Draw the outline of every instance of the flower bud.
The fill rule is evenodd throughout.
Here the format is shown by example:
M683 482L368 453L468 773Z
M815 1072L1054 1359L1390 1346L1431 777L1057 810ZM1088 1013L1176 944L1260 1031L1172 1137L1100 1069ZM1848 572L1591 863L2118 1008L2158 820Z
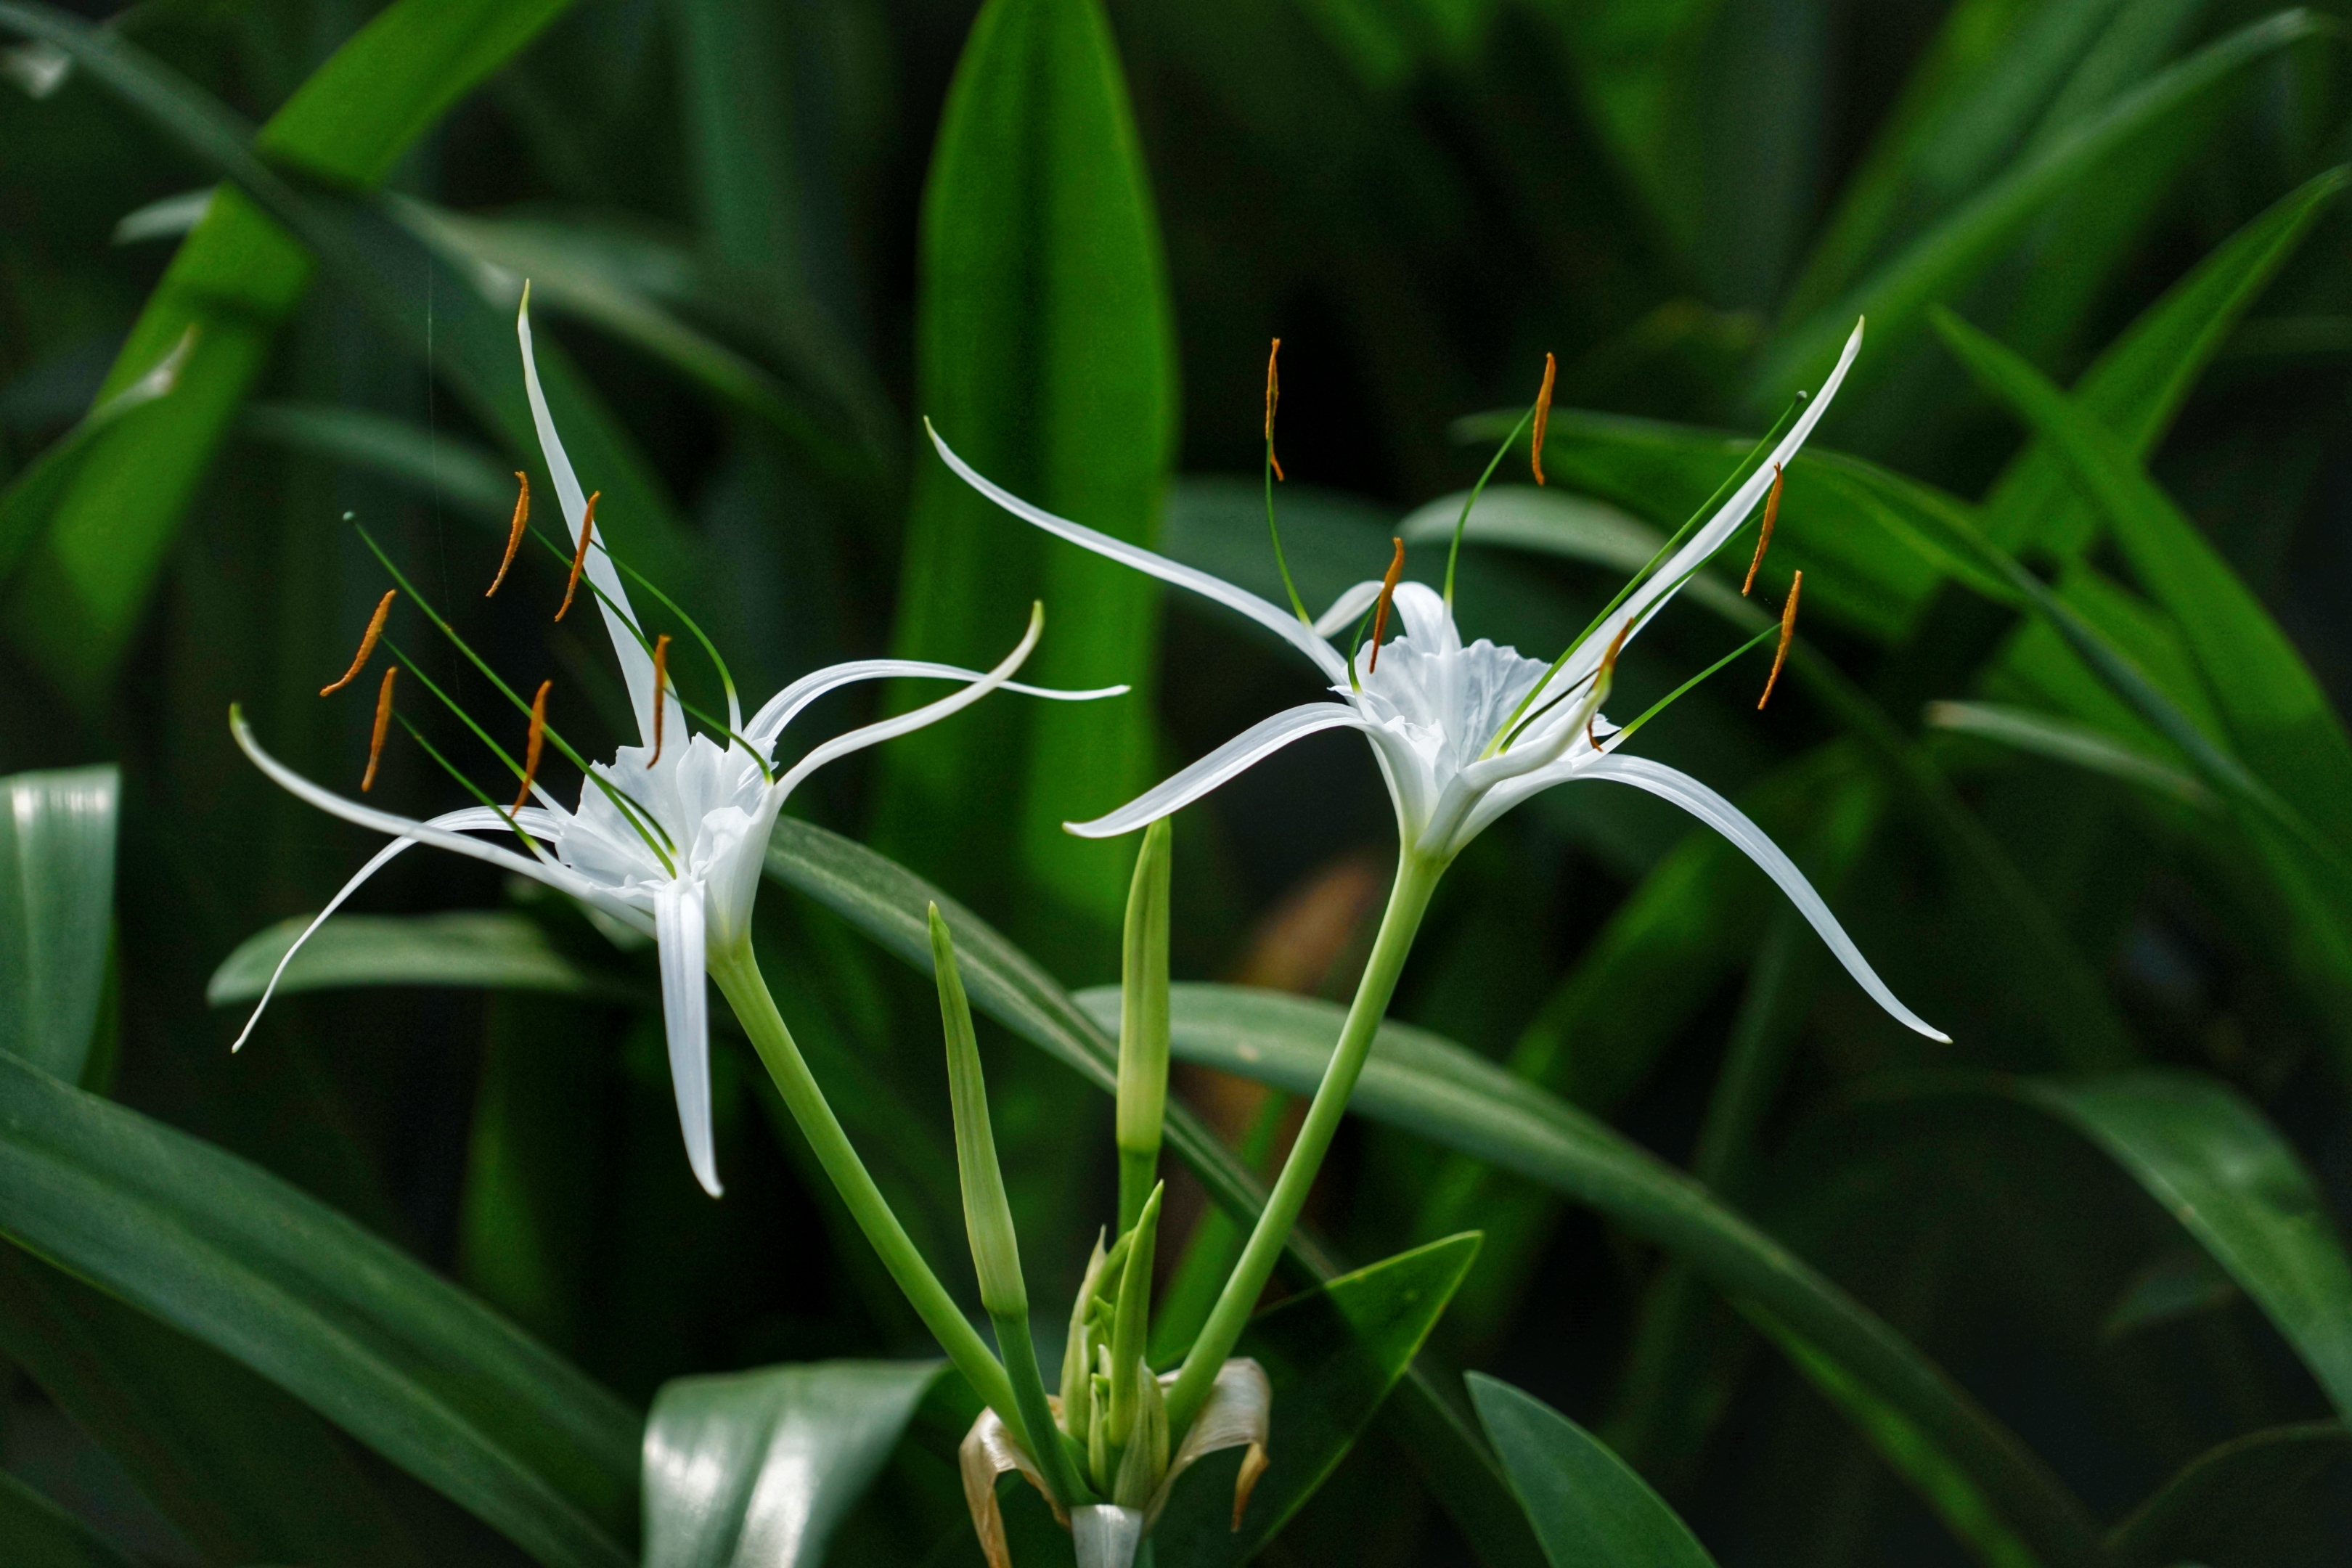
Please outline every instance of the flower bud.
M967 1226L983 1306L992 1317L1026 1317L1027 1303L1013 1217L994 1146L974 1027L947 928L935 904L929 908L929 930L944 1033L958 1162Z
M1166 1100L1170 1042L1169 973L1171 849L1170 822L1163 817L1147 828L1133 875L1124 930L1121 1016L1115 1131L1119 1155L1119 1229L1131 1229L1155 1181Z

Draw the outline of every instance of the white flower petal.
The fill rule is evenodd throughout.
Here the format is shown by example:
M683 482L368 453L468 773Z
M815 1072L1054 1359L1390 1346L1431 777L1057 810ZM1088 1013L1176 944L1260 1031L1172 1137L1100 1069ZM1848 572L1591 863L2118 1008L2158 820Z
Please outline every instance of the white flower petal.
M669 1059L678 1112L689 1162L697 1179L713 1198L722 1194L716 1167L711 1104L704 908L702 889L691 882L670 882L659 888L655 894L655 922Z
M1157 553L1057 516L1024 500L985 479L955 454L926 419L926 428L943 460L969 484L1009 512L1066 540L1235 609L1287 640L1315 661L1329 680L1345 678L1345 659L1296 615L1207 573L1177 563Z
M1788 856L1728 800L1686 774L1647 759L1611 755L1587 764L1572 777L1612 780L1642 789L1681 807L1707 824L1741 849L1776 882L1863 988L1892 1016L1922 1036L1948 1045L1950 1037L1925 1022L1905 1006L1878 977L1821 898Z
M602 594L598 604L620 664L644 745L653 744L654 685L652 659L635 634L636 621L617 572L604 549L601 536L588 554L583 573ZM576 549L586 509L586 498L561 441L546 403L535 363L527 286L516 321L522 355L527 395L537 434L566 525L566 538Z
M1463 647L1449 607L1436 590L1416 582L1401 582L1391 601L1413 647L1426 653L1447 654L1458 652Z
M1350 627L1377 599L1384 583L1374 578L1355 584L1342 593L1313 625L1313 629L1318 636L1328 639Z
M1003 661L960 690L923 707L839 735L818 745L777 781L776 789L786 795L818 768L837 758L931 724L968 706L1005 683L1033 650L1043 630L1042 609L1034 612L1026 633Z
M1109 837L1124 834L1169 815L1210 792L1275 751L1309 734L1339 727L1371 729L1350 709L1339 703L1315 702L1286 710L1257 723L1194 763L1108 816L1085 823L1065 823L1066 830L1083 837Z
M345 901L377 872L418 839L402 837L384 847L348 880L295 940L280 958L250 1017L231 1047L233 1053L239 1051L253 1031L294 956ZM508 828L508 824L502 814L474 806L429 819L424 826L457 831ZM521 816L542 820L523 822L526 830L548 836L545 812L527 807Z
M1792 459L1826 412L1858 353L1864 335L1864 323L1858 321L1831 374L1771 453L1722 506L1625 604L1587 638L1555 681L1580 679L1596 668L1621 628L1631 625L1637 628L1671 599L1680 578L1713 555L1743 523L1771 487L1776 468Z
M1070 1515L1076 1568L1131 1568L1143 1538L1146 1519L1142 1510L1107 1505L1096 1505L1075 1508Z
M789 684L766 702L740 733L765 752L798 715L819 698L849 684L870 679L892 678L934 678L971 681L984 679L982 672L938 662L887 658L874 658L844 663L823 668ZM1006 681L1003 689L1054 700L1090 700L1124 695L1131 689L1126 684L1087 689L1049 689Z
M640 913L614 899L607 890L558 863L526 856L492 843L487 843L434 822L422 822L369 807L334 794L299 775L260 748L241 713L232 709L232 733L240 748L272 781L316 807L353 824L394 837L428 844L523 875L597 906L643 930L646 923ZM467 817L482 807L454 815Z

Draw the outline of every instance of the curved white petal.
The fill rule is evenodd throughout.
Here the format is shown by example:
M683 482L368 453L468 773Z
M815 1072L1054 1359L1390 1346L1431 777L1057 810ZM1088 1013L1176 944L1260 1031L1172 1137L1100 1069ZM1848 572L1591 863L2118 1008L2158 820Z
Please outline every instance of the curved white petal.
M384 847L345 883L282 954L247 1021L230 1048L238 1052L253 1032L295 955L344 902L385 865L418 840L401 837ZM508 828L508 822L499 813L474 806L430 819L424 826L457 831ZM528 807L522 816L545 819L549 814ZM526 831L541 832L544 822L525 822Z
M1438 592L1421 583L1401 581L1391 602L1413 646L1427 653L1449 654L1460 651L1462 644L1450 610Z
M818 768L844 755L919 729L971 705L1005 683L1033 650L1043 630L1042 605L1035 607L1024 637L1001 663L961 689L924 707L845 732L821 743L782 775L774 788L784 795Z
M768 700L752 718L750 727L737 731L765 752L800 713L819 698L845 686L865 680L891 678L935 678L971 681L985 679L982 672L939 662L888 658L875 658L846 662L817 670L789 684ZM1126 683L1089 689L1049 689L1006 681L1003 689L1053 700L1090 700L1123 695L1131 689Z
M1315 661L1329 680L1344 679L1345 659L1297 616L1207 573L1177 563L1150 551L1057 516L1024 500L980 475L952 451L926 419L926 428L944 462L969 484L1009 512L1066 540L1235 609L1287 640Z
M1066 830L1079 837L1098 838L1119 836L1169 815L1201 797L1278 749L1314 732L1342 727L1371 730L1352 710L1337 702L1315 702L1286 710L1255 724L1190 766L1108 815L1086 823L1065 823Z
M641 913L613 899L605 889L557 862L525 856L434 822L420 822L350 801L302 777L260 748L241 713L232 709L232 733L238 745L264 773L290 793L331 815L387 835L446 849L526 876L593 905L642 930L646 923ZM456 815L466 817L484 809L478 807Z
M1375 578L1355 584L1342 593L1312 626L1317 635L1328 639L1350 627L1377 599L1384 584Z
M601 593L598 605L615 650L645 746L653 745L654 683L652 659L636 635L636 620L625 589L600 538L589 552L583 573ZM566 537L576 549L586 509L586 496L569 460L546 403L535 363L527 286L516 318L528 399L537 434L566 525Z
M678 1112L690 1166L702 1187L714 1198L722 1194L716 1168L710 1089L705 918L702 889L693 883L675 881L662 885L655 894L655 921L668 1054Z
M1580 679L1596 668L1620 630L1630 625L1637 629L1671 599L1682 576L1710 558L1741 525L1771 487L1776 468L1792 459L1826 412L1860 350L1864 326L1859 320L1832 371L1789 431L1762 463L1708 521L1604 623L1593 630L1555 681Z
M1950 1037L1925 1022L1905 1006L1878 977L1802 873L1769 837L1730 802L1687 774L1644 758L1608 756L1584 765L1573 777L1609 780L1630 784L1671 802L1708 824L1743 851L1776 882L1863 988L1892 1016L1918 1034L1948 1045Z

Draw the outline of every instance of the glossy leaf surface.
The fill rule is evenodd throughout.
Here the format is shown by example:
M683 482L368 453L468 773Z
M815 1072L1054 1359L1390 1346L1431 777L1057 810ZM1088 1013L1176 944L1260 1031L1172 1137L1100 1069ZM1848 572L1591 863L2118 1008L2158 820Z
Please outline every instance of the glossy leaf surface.
M68 1080L79 1077L90 1049L105 981L113 893L119 775L111 766L21 774L0 780L0 1048Z
M1671 1508L1609 1447L1562 1415L1505 1382L1474 1373L1467 1379L1472 1399L1555 1568L1713 1568L1713 1560Z

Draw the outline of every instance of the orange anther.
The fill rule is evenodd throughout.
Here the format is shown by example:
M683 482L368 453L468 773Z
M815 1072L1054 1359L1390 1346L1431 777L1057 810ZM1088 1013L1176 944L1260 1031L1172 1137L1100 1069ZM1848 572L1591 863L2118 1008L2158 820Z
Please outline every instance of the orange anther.
M369 758L360 787L362 793L370 791L377 773L392 713L394 684L399 666L387 667L381 685L373 721Z
M1741 591L1742 596L1748 596L1771 539L1780 501L1784 477L1781 465L1774 464L1774 479L1768 498L1758 543Z
M520 487L511 522L509 538L499 568L485 596L493 596L503 582L516 554L529 519L530 492L528 475L523 471L515 471Z
M509 812L510 820L529 800L543 748L547 699L552 683L551 679L542 681L532 700L527 739L523 776L518 795Z
M1266 373L1265 434L1269 464L1277 481L1285 479L1284 472L1274 449L1275 419L1279 395L1277 359L1281 340L1277 336L1272 340Z
M385 623L389 609L398 592L391 589L383 595L365 629L356 655L350 668L342 677L320 689L320 697L331 695L352 683L362 671L372 656Z
M1531 450L1531 463L1534 479L1539 487L1547 483L1541 462L1556 375L1556 359L1549 351L1546 356L1546 365L1534 413Z
M1790 592L1783 606L1780 622L1780 635L1767 686L1757 706L1760 711L1769 700L1785 662L1793 637L1802 577L1801 569L1794 574Z
M1376 671L1379 653L1393 595L1399 582L1404 559L1404 545L1401 538L1392 538L1394 553L1385 574L1376 607L1372 635L1372 649L1369 668Z
M658 761L664 746L665 694L667 682L666 662L667 649L672 640L671 636L666 633L658 635L653 652L655 693L654 723L654 750L646 765L649 771Z
M581 530L570 572L565 595L553 619L560 622L572 602L593 537L596 506L602 491L591 493L586 501Z

